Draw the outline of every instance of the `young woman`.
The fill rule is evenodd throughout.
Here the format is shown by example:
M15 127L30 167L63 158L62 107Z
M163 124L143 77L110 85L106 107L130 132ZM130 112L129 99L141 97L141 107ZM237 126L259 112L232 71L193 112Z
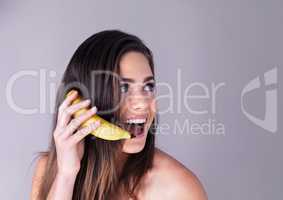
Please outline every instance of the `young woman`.
M125 200L129 199L150 200L170 200L174 199L183 200L207 200L206 194L201 184L195 175L176 160L155 147L155 133L157 125L157 116L155 96L155 79L153 58L151 52L138 37L116 30L109 30L96 33L81 44L74 54L64 74L61 86L57 94L53 133L49 150L41 155L37 162L33 179L31 199L36 200L40 199L65 200L77 199L84 200ZM133 134L133 138L116 141L107 141L99 138L95 138L89 133L97 128L101 124L95 123L88 127L80 128L80 125L96 113L103 118L121 127L129 130ZM144 123L138 133L129 128L128 123L137 123ZM73 118L73 114L80 109L89 107L93 106L85 113ZM79 89L65 99L66 91L71 88ZM71 103L80 94L85 100L76 104Z

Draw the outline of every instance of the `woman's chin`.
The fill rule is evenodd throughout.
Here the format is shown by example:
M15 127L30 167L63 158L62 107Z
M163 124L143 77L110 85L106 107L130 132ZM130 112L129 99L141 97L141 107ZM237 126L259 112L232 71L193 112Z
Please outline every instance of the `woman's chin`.
M123 146L123 151L124 153L133 154L141 152L144 148L145 144L143 143L142 145L141 143L137 144L130 144L126 142L125 142Z

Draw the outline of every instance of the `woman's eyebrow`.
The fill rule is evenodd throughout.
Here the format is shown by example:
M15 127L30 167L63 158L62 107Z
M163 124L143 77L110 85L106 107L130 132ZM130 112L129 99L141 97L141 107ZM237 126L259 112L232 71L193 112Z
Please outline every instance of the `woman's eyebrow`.
M132 83L137 82L133 79L129 78L123 78L122 76L121 80L124 82L130 82ZM150 80L154 80L154 77L153 76L149 76L145 78L144 77L143 83L146 82Z

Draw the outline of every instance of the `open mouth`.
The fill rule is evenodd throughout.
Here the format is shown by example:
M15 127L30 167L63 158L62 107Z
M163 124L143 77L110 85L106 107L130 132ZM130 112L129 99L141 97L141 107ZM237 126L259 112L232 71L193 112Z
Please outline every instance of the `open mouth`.
M146 121L146 119L142 120L128 120L125 122L119 124L121 128L125 129L126 130L131 133L132 138L138 137L143 135L145 127Z

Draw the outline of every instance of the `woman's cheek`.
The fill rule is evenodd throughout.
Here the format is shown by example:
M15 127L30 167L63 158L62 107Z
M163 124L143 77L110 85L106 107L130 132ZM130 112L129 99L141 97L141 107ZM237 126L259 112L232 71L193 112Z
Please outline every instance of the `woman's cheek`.
M151 101L150 105L150 109L153 114L155 115L155 114L157 110L157 103L156 98L153 98Z

